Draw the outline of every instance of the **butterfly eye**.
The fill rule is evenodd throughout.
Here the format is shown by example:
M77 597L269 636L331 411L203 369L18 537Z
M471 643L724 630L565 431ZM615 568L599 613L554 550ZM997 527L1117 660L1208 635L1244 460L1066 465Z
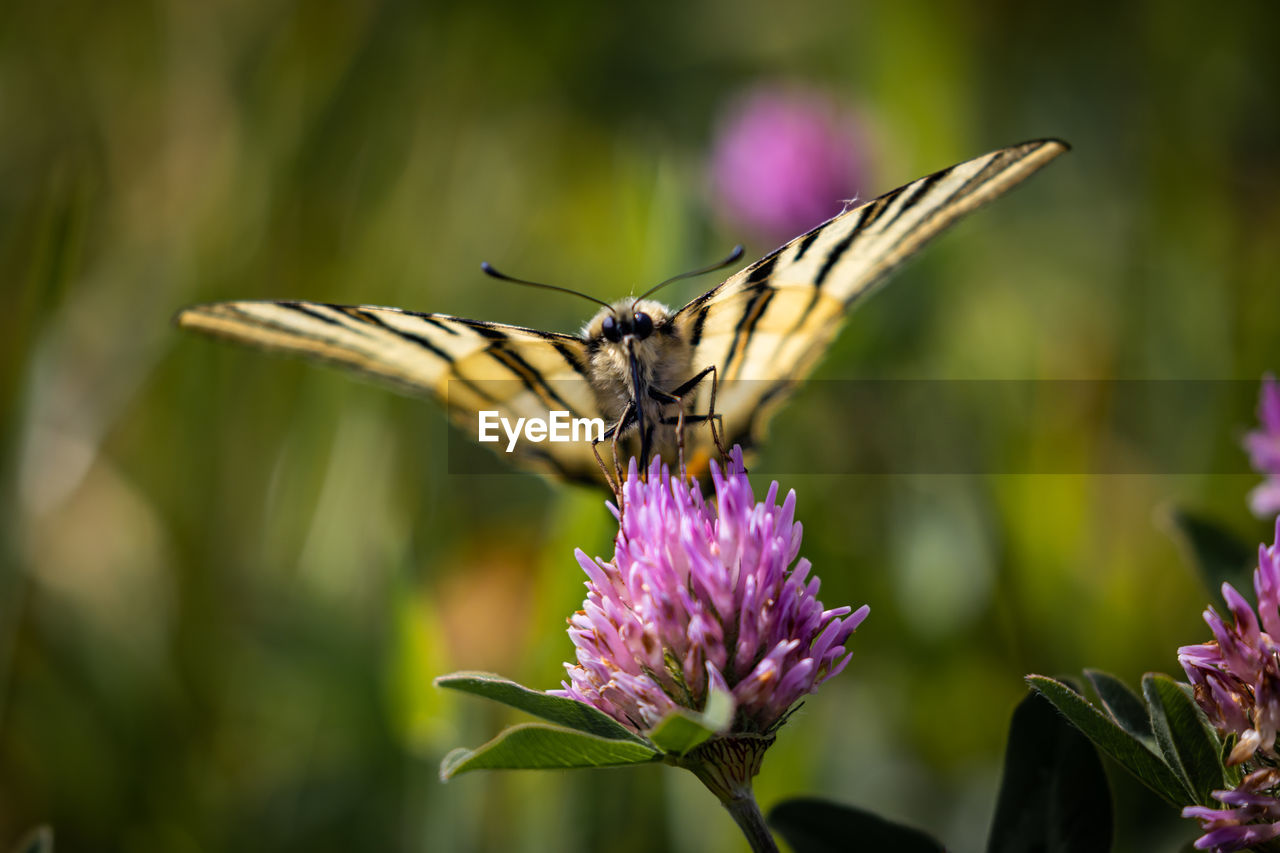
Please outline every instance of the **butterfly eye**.
M621 332L617 321L615 317L611 315L604 318L602 324L602 333L607 340L615 343L621 341Z
M643 312L637 312L634 316L634 332L636 336L641 339L647 338L653 331L653 324L652 320L648 314Z

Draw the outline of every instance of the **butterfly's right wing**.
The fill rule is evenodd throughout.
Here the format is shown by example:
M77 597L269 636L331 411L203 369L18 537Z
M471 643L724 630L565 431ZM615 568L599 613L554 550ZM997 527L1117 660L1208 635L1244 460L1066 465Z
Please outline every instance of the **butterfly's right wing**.
M502 324L374 306L349 306L310 302L240 301L203 304L181 310L175 320L181 327L246 344L329 363L415 395L433 397L446 406L455 422L473 441L479 436L479 412L491 411L513 423L519 418L547 418L552 411L566 411L574 418L598 418L596 402L586 376L586 345L579 337ZM589 442L532 442L521 440L510 457L520 464L563 479L600 482L600 474ZM503 455L508 441L499 426L499 441L489 445Z
M729 442L752 443L759 438L772 411L815 366L856 302L889 274L896 266L962 216L1003 194L1068 149L1058 140L1038 140L998 150L924 177L836 216L764 257L681 309L674 319L682 334L693 344L693 370L715 364L722 387L716 403ZM703 412L710 401L702 390L694 403Z

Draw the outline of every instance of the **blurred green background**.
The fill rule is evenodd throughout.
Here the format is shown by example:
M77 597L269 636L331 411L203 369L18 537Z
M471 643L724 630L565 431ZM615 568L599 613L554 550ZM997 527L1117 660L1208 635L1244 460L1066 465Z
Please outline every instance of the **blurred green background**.
M0 409L3 529L0 586L0 848L38 821L54 825L60 850L745 850L730 819L690 775L662 767L595 772L475 774L441 785L435 769L448 748L481 743L514 718L479 701L433 691L431 677L457 669L495 670L534 686L555 687L571 652L563 622L584 594L572 548L606 554L612 527L597 495L520 475L450 476L441 410L310 366L177 334L168 321L180 305L219 298L289 298L386 304L574 331L590 312L582 303L483 279L478 262L612 298L710 260L744 237L707 192L707 153L720 115L739 93L762 82L812 86L844 104L864 130L865 198L1001 145L1052 134L1076 149L1021 189L947 234L858 312L818 374L828 378L1248 378L1279 367L1280 143L1274 5L1242 3L1217 16L1189 4L870 3L534 4L521 3L17 2L0 7ZM1266 530L1245 515L1250 476L1006 476L789 476L826 603L871 604L848 670L803 706L766 759L756 790L764 808L791 794L820 793L931 830L958 851L981 850L992 812L1006 725L1027 673L1176 671L1175 646L1208 637L1199 615L1208 598L1159 522L1171 502L1218 516L1252 541ZM1175 849L1196 829L1117 773L1121 850ZM773 449L834 428L802 395L773 425ZM1250 422L1222 411L1220 432L1237 436ZM681 282L675 304L710 284Z

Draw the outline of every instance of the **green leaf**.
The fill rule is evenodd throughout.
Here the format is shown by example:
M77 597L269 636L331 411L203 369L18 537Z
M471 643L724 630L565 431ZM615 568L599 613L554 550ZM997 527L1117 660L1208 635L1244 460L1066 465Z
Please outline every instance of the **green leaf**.
M54 847L54 835L51 827L47 825L39 825L30 830L19 839L12 849L12 853L53 853Z
M565 728L538 723L528 723L506 729L491 741L473 750L455 749L444 758L439 772L443 782L460 773L481 769L541 769L603 767L645 763L660 759L661 753L646 744L607 738Z
M646 744L643 739L601 711L576 700L553 696L526 687L494 674L478 672L460 672L435 678L435 686L474 694L505 704L569 729L613 740L628 740L638 744Z
M1030 850L1090 853L1111 848L1112 814L1109 787L1097 752L1086 737L1061 716L1043 695L1032 692L1017 706L1011 722L1001 788L988 842L988 853L1019 853Z
M781 802L771 809L767 818L768 825L785 839L796 853L847 853L852 850L875 851L893 851L897 853L942 853L944 846L921 831L894 823L861 809L814 798L796 798Z
M1249 589L1252 584L1251 575L1257 559L1256 546L1244 540L1215 520L1173 507L1168 516L1174 538L1181 543L1189 561L1196 569L1211 593L1217 593L1223 582L1229 583L1238 590Z
M1115 722L1132 735L1140 740L1154 752L1158 750L1148 711L1142 699L1124 683L1110 674L1096 670L1088 669L1084 673L1098 695L1104 708Z
M1211 791L1225 787L1224 771L1221 759L1221 745L1189 692L1167 675L1149 674L1143 678L1143 693L1147 701L1156 738L1167 765L1176 773L1186 787L1192 800L1203 805L1212 805Z
M1031 675L1026 678L1030 685L1043 695L1102 751L1117 761L1122 766L1172 805L1179 807L1187 804L1188 794L1185 787L1159 754L1153 752L1141 741L1062 682L1043 676Z

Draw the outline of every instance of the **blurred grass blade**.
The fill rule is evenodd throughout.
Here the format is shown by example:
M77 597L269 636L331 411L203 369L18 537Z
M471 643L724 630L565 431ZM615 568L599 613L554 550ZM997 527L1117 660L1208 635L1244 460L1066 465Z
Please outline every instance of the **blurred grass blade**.
M605 767L645 763L659 759L662 753L645 744L600 737L564 728L537 723L528 723L506 729L491 741L473 750L462 748L451 751L442 761L439 775L443 782L463 772L481 769L540 769Z
M436 678L434 682L436 686L481 696L510 706L567 728L599 737L616 740L627 740L644 745L644 740L601 711L576 700L554 696L525 687L515 682L490 673L474 672L460 672Z
M795 853L847 853L851 851L893 851L897 853L944 853L944 846L921 831L894 823L864 810L815 798L795 798L778 803L768 814L767 824L787 841Z
M1171 804L1180 807L1187 804L1189 792L1178 776L1165 763L1163 758L1062 682L1045 676L1031 675L1026 678L1029 684L1043 695L1102 751L1114 759L1145 784Z
M1015 709L1010 726L1002 782L987 849L989 853L1020 853L1031 850L1090 853L1111 848L1112 811L1109 787L1098 754L1087 738L1059 714L1044 695L1032 691Z
M1086 669L1084 674L1097 693L1104 708L1116 723L1132 735L1140 740L1154 752L1158 750L1148 711L1142 699L1124 683L1112 675L1098 670Z
M1168 676L1149 673L1143 680L1143 692L1151 712L1152 725L1161 750L1169 767L1182 779L1195 803L1212 806L1211 791L1225 787L1224 770L1221 760L1221 744L1209 728L1194 700L1183 687Z

